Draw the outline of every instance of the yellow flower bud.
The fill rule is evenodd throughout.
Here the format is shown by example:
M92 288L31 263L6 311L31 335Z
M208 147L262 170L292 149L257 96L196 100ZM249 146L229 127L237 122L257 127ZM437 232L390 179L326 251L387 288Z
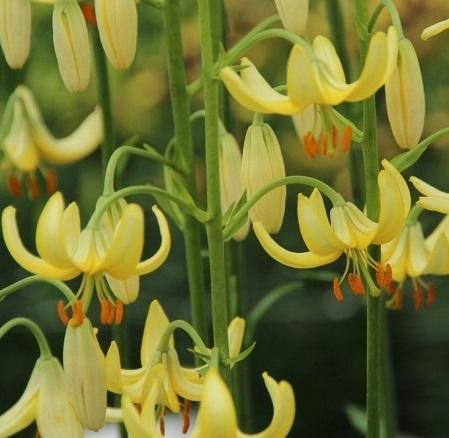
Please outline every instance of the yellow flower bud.
M137 30L138 22L136 5L134 0L95 0L95 6L96 16L101 42L107 57L113 66L118 69L125 69L129 67L133 61L135 56L137 41Z
M100 429L104 426L106 415L107 400L105 359L93 330L91 322L85 317L80 325L73 324L73 319L68 323L64 341L64 368L68 384L68 388L73 398L76 411L83 425L88 428L95 431Z
M393 74L386 82L385 86L387 110L389 120L392 131L396 141L401 148L411 149L417 145L421 137L423 129L425 116L425 101L424 90L419 62L413 46L410 41L406 39L401 39L399 43L397 66Z
M281 19L284 28L299 35L303 35L305 32L307 23L309 7L309 0L275 0L276 9Z
M224 129L220 137L220 174L221 196L221 206L223 214L227 212L229 208L240 200L243 194L241 178L241 172L242 158L240 150L235 137ZM249 231L249 220L242 227L234 233L233 237L236 241L245 239Z
M21 68L28 58L30 47L31 25L31 9L30 0L0 0L0 42L6 61L11 68L16 69Z
M260 189L270 183L281 178L285 177L285 169L280 147L279 143L275 134L271 127L267 124L254 124L249 127L245 137L242 164L242 171L241 175L243 187L247 193L247 198L250 198ZM269 233L277 233L281 227L284 215L285 208L286 188L282 186L271 191L264 196L250 209L249 214L252 222L261 222Z
M56 0L53 12L53 39L55 51L61 76L65 85L71 92L75 93L83 91L89 84L91 65L89 39L86 22L80 6L76 0Z

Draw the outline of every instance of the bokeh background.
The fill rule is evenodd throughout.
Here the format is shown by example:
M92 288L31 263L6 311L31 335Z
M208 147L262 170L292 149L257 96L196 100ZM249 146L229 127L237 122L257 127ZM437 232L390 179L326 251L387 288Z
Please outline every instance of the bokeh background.
M350 404L363 407L365 396L365 311L363 302L346 292L344 304L337 303L332 296L328 273L320 280L302 272L277 265L262 250L251 233L239 250L243 255L244 317L269 290L290 281L302 281L303 288L283 298L266 315L255 334L257 345L249 360L256 431L266 425L271 415L271 406L260 375L266 369L275 378L289 380L294 386L297 402L297 414L292 437L357 437L361 435L350 422L345 410ZM403 435L426 437L449 437L449 303L447 278L435 278L439 298L434 305L419 312L414 310L410 284L406 289L404 310L388 312L388 317L399 429ZM139 37L137 57L131 69L119 73L110 66L113 108L117 136L122 143L135 134L162 152L173 134L168 89L162 16L161 11L139 4ZM69 134L92 109L96 101L95 80L81 95L72 95L65 88L58 73L52 41L50 5L33 4L33 31L31 57L22 71L9 71L1 55L0 111L17 83L25 83L32 89L52 132L59 137ZM442 35L424 43L418 38L424 27L449 16L449 3L445 0L395 0L402 18L406 36L413 42L420 58L426 92L427 116L424 136L449 125L449 34ZM127 307L127 325L132 366L137 366L142 328L150 299L159 299L171 319L190 318L182 235L172 223L173 248L167 263L155 273L141 279L141 294L135 303ZM351 199L347 157L308 159L288 117L270 116L268 120L279 135L288 174L306 174L322 178ZM22 393L38 353L32 337L16 329L0 341L0 412L6 410ZM48 336L56 355L61 355L64 330L56 315L57 292L41 284L19 292L0 303L0 324L15 316L27 316L39 323ZM58 168L60 187L67 201L77 200L84 220L88 218L102 189L99 151L80 163ZM273 0L225 0L229 24L228 43L232 44L260 21L275 12ZM449 137L436 142L405 175L416 175L448 191ZM274 39L258 45L248 55L273 84L283 84L289 45ZM12 203L17 207L23 240L33 250L36 220L46 200L45 195L36 201L13 198L6 189L5 175L0 176L0 209ZM183 1L183 40L190 81L200 74L199 32L195 1ZM163 185L163 177L160 165L130 158L121 178L121 185L146 182ZM304 249L298 232L295 210L298 187L288 189L287 210L283 228L276 240L293 250ZM352 63L350 77L355 78L359 54L354 22L353 1L339 0L344 10L347 50ZM387 123L383 91L378 92L379 145L381 157L391 157L399 153ZM0 288L28 275L11 258L0 238ZM312 1L307 35L312 38L318 33L330 36L324 0ZM241 145L252 115L232 101L229 126ZM204 199L202 123L194 125L200 195ZM141 202L147 213L147 254L159 243L154 221L150 212L151 201L144 197ZM441 217L426 212L422 215L424 230L428 233ZM102 328L101 340L106 350L110 337L108 328ZM383 12L378 28L386 28L389 19ZM193 108L201 108L201 95L193 99ZM97 309L93 306L91 319L99 324ZM343 266L337 263L328 270L342 272ZM33 427L19 436L35 436ZM188 343L180 336L179 346L187 348Z

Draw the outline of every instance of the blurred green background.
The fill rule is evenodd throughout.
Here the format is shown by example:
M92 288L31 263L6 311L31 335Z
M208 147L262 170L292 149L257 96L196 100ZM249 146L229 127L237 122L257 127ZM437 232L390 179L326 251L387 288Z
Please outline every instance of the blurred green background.
M286 379L294 385L297 403L297 415L292 437L360 437L345 415L345 407L351 403L363 407L365 395L365 352L364 303L346 292L344 304L337 303L332 296L330 282L307 279L307 273L287 268L271 261L251 234L240 247L245 257L243 279L246 307L242 317L272 288L289 281L303 280L304 288L284 298L269 312L256 333L257 346L249 360L256 430L266 425L271 417L271 406L260 375L266 369L275 379ZM403 434L425 437L448 437L449 433L449 302L446 278L431 279L437 283L438 297L436 304L419 312L414 310L410 284L406 290L404 311L388 313L399 429ZM169 102L162 17L162 12L140 4L138 53L132 69L119 73L110 67L114 119L120 143L135 134L162 152L173 132ZM51 6L33 5L33 30L31 56L24 69L18 72L9 71L1 58L1 109L16 84L25 83L32 89L49 127L56 136L68 135L95 105L96 97L94 77L88 90L73 96L65 88L58 74L51 33ZM424 136L449 125L449 66L448 33L423 43L418 36L424 27L449 16L449 3L445 0L397 0L406 35L414 44L419 55L426 89L427 117ZM126 308L132 366L137 366L143 324L150 299L158 298L171 319L190 318L182 235L171 223L174 243L169 259L157 272L141 279L141 292L137 301ZM316 176L332 184L347 197L351 197L346 157L308 159L287 117L270 116L268 120L279 135L288 174L304 174ZM0 341L0 412L6 410L22 393L38 353L30 334L16 330ZM15 316L28 316L40 324L51 341L54 353L61 356L63 329L56 315L57 293L45 286L34 286L1 301L0 324ZM96 153L79 163L58 168L60 187L67 202L77 200L84 220L88 218L101 191L100 154ZM250 28L275 11L272 0L225 1L229 24L229 44L235 42ZM448 191L449 137L440 141L428 150L419 163L406 171ZM289 45L274 39L259 45L247 54L273 84L283 83ZM0 186L0 209L12 203L17 207L23 241L34 250L34 232L37 218L46 200L14 199L7 191L5 178L2 174ZM199 75L199 32L194 1L183 1L183 40L190 81ZM282 231L275 239L293 251L304 248L298 233L296 215L297 188L289 188L286 214ZM147 161L130 159L120 185L147 182L163 185L161 167ZM378 92L379 143L381 157L391 157L398 153L386 119L383 91ZM345 12L345 33L353 71L357 70L358 48L353 17L353 1L339 0ZM28 275L11 258L0 239L0 288ZM324 0L311 1L308 35L312 38L319 33L330 36ZM230 100L232 119L229 127L242 145L251 114ZM139 199L147 212L147 255L159 242L154 219L150 212L151 200ZM200 195L204 198L202 125L197 122L195 130ZM440 217L426 212L422 217L425 232L431 230ZM106 350L110 337L108 328L101 328L101 340ZM379 29L388 26L387 14L382 14ZM91 309L91 319L99 324L97 307ZM201 95L193 99L193 109L201 108ZM342 261L328 268L337 272L343 271ZM181 336L180 347L188 347ZM35 436L32 429L23 436Z

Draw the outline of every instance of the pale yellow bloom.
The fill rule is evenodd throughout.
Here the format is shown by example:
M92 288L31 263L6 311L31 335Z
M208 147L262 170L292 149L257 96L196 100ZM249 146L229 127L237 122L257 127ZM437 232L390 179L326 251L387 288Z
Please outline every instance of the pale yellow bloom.
M241 432L238 428L236 409L229 390L221 378L217 370L212 368L208 372L205 379L203 392L197 420L191 435L192 438L243 438L247 437L270 438L283 438L287 436L293 424L295 413L295 400L293 390L290 384L285 381L277 382L265 372L263 378L273 405L273 418L266 429L256 434L248 434Z
M220 177L221 199L221 209L224 214L237 203L242 198L244 190L243 190L241 178L242 156L235 137L223 128L220 137ZM245 239L249 231L249 219L241 228L234 233L233 238L239 241Z
M30 0L0 0L0 42L6 61L11 68L15 69L22 68L28 57L30 48L31 28L31 7Z
M248 129L245 137L242 162L241 173L242 184L248 198L250 198L259 190L268 184L284 177L285 177L285 169L280 146L277 138L271 127L267 124L262 124L254 123ZM277 233L282 225L285 210L286 186L282 186L273 190L264 196L250 209L249 214L252 222L261 222L269 233Z
M448 19L441 21L434 24L424 29L421 35L422 40L426 40L448 29L449 29L449 19Z
M83 91L88 85L90 77L91 63L89 37L85 18L77 0L56 0L53 10L53 39L55 51L61 76L68 90L74 93Z
M138 19L136 5L134 0L95 0L95 11L98 28L102 44L107 57L113 66L118 69L125 69L129 67L133 61L136 53Z
M96 431L104 427L106 416L107 400L105 358L91 324L88 318L84 317L80 325L74 324L73 319L68 322L64 342L63 354L64 370L67 380L69 391L73 398L75 409L83 425L92 430Z
M299 35L305 34L307 23L309 8L309 0L275 0L276 9L282 21L284 28Z
M267 253L276 260L285 265L296 268L312 268L331 263L343 254L347 256L347 265L341 281L334 281L334 289L336 296L342 299L339 287L349 270L351 260L353 265L353 272L348 277L350 285L354 292L360 294L365 292L360 278L369 263L376 268L376 262L372 260L367 251L368 246L372 244L379 245L387 243L396 237L401 231L410 209L410 194L406 183L401 175L392 164L383 159L382 164L384 169L379 172L378 179L380 194L380 214L377 222L370 219L358 208L352 202L345 202L340 205L334 205L330 211L330 221L327 215L321 193L315 188L309 197L299 194L298 199L298 219L300 232L309 251L299 253L286 250L275 242L261 223L254 223L254 230L261 244Z
M139 276L153 272L166 260L170 249L171 241L168 225L165 216L155 205L153 211L157 219L161 234L161 246L151 258L141 261L144 239L144 217L142 209L136 204L117 203L102 218L101 222L95 227L89 226L81 230L78 206L72 202L66 209L62 195L58 191L47 202L39 218L36 231L36 246L39 257L29 252L22 243L15 218L16 210L11 205L3 211L2 218L3 235L7 248L17 263L30 272L48 278L68 280L84 272L85 276L82 287L86 293L82 296L87 309L94 285L101 301L105 300L115 302L104 282L104 276L116 298L126 304L136 300L138 292Z
M80 438L84 436L83 429L74 408L73 401L69 392L62 367L55 357L42 357L37 360L28 384L21 398L9 409L0 416L0 438L7 438L24 429L35 420L37 424L37 428L41 436L47 438Z
M421 137L424 125L425 113L425 100L424 89L419 62L414 48L411 42L404 38L399 41L399 48L397 66L392 75L385 83L386 103L388 116L391 128L396 141L401 148L406 148L411 149L417 145Z
M314 39L312 47L306 44L294 46L291 52L287 68L287 95L276 92L265 80L250 61L242 58L240 75L230 67L226 67L221 70L220 76L230 93L240 104L253 111L263 113L275 113L289 115L299 113L311 104L329 105L334 106L346 101L354 102L362 100L372 95L382 86L391 75L396 65L398 49L398 40L396 31L394 27L390 27L387 33L378 32L373 35L370 41L366 60L359 78L351 83L347 83L341 62L331 41L322 36L318 36Z

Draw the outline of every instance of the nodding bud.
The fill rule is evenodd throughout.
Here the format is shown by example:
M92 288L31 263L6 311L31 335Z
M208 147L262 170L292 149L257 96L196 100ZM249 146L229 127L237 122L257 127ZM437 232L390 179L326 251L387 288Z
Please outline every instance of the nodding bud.
M393 134L396 141L400 147L410 149L415 147L419 142L423 131L425 115L425 99L424 90L420 67L416 52L411 42L406 39L399 40L399 49L396 69L392 75L385 83L386 100L388 117Z
M55 51L61 76L65 85L69 91L75 93L83 91L89 84L91 65L89 38L86 22L80 6L76 0L56 0L53 12L53 39Z
M280 146L276 136L271 127L267 124L253 124L248 128L244 143L241 175L243 187L246 190L248 199L252 197L255 193L263 187L272 182L285 177L285 169ZM250 209L249 213L250 217L253 222L261 222L265 228L270 233L277 233L280 229L282 225L285 209L286 187L282 186L271 191L258 200L256 204Z
M31 9L30 0L0 0L0 42L6 61L11 68L15 69L22 68L28 57L30 48L31 28Z
M118 69L125 69L129 67L133 61L136 53L138 20L135 0L95 0L95 11L98 29L102 45L107 57L113 66Z
M309 0L275 0L276 9L281 19L284 28L299 35L304 35L306 31L309 7Z
M241 199L243 192L241 177L242 156L239 147L235 138L232 134L223 129L220 135L220 144L219 148L220 156L220 175L221 197L221 207L224 214ZM233 238L239 241L245 239L249 231L249 221L247 221L234 233Z

